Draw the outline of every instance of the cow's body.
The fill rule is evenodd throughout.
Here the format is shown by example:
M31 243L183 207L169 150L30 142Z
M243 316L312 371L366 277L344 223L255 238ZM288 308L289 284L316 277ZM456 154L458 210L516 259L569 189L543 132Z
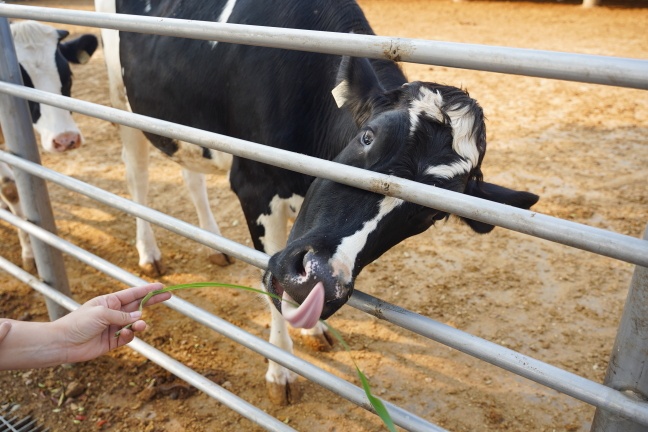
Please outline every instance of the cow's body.
M93 35L83 35L68 42L60 42L70 33L33 21L22 21L11 24L11 30L21 70L23 82L25 86L60 95L70 96L72 81L72 73L68 62L86 63L95 50L98 44L97 38ZM77 148L83 143L83 137L69 111L30 101L29 106L34 127L39 134L42 147L46 152L61 153ZM24 218L17 193L13 174L9 166L0 161L0 205L8 209L18 216ZM18 231L22 250L23 267L31 272L34 268L34 257L29 238L24 232ZM0 129L0 143L4 140Z
M451 87L417 82L409 84L397 64L386 60L349 59L336 56L139 34L103 32L114 102L135 112L300 153L341 162L495 200L514 203L528 208L538 197L487 187L482 193L480 164L486 148L482 110L464 91ZM230 176L231 184L241 203L255 247L273 255L270 271L265 276L265 289L285 298L273 308L271 342L290 350L292 345L279 309L295 327L313 328L312 333L322 335L317 319L327 317L344 304L352 292L354 279L366 264L403 239L424 230L447 214L319 179L311 186L313 178L234 156ZM347 0L284 0L280 2L262 2L249 0L161 2L118 0L96 0L99 11L350 33L373 33L357 3ZM223 168L228 159L211 150L148 134L153 145L185 167L185 179L197 178L189 170L204 172ZM123 142L129 180L141 179L147 153L141 134L124 128L121 137L136 138ZM266 379L284 400L295 375L271 362ZM306 200L284 252L278 253L286 245L287 217L296 214L305 196ZM208 209L203 184L191 193L205 200L196 208ZM129 185L137 200L147 191L134 182ZM149 261L159 261L159 251L155 245ZM294 299L303 307L291 308L287 303ZM472 224L477 231L489 231L488 227ZM138 248L149 240L138 236ZM513 194L499 199L502 191Z

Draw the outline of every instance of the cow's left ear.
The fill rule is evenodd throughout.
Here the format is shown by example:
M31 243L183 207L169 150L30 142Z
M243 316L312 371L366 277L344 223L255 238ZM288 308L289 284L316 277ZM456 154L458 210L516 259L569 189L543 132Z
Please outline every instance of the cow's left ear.
M385 90L381 85L375 72L369 60L365 58L360 58L343 56L338 70L337 79L337 86L332 90L332 94L338 107L340 108L344 107L350 110L357 124L360 126L370 117L372 109L372 102L378 95L383 94Z
M59 44L60 51L65 58L70 62L78 64L83 64L87 63L92 55L95 51L98 45L98 41L95 35L86 34L67 42L63 42Z
M512 190L498 185L481 181L469 180L465 193L469 195L484 199L525 209L528 209L539 201L539 196L529 192ZM492 225L466 218L460 217L466 223L476 232L482 234L488 233L493 230L494 226Z

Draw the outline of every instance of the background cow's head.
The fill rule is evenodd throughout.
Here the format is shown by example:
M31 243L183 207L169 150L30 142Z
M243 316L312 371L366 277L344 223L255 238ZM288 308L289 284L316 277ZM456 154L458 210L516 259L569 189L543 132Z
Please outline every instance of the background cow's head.
M525 192L519 192L483 182L480 166L486 150L486 133L482 109L466 92L458 88L431 83L413 82L392 90L383 89L367 59L345 58L341 62L337 86L333 93L339 106L350 110L359 128L357 135L336 158L337 162L415 181L438 187L524 208L528 208L537 202L538 196ZM389 249L406 238L424 231L437 221L448 217L447 213L391 197L365 191L323 179L316 179L310 187L284 250L272 256L264 280L265 288L285 300L275 300L276 306L294 327L313 327L319 318L325 319L341 307L352 294L355 279L362 269ZM488 233L493 226L464 219L477 232ZM299 303L301 307L296 308L290 303Z
M86 34L68 42L60 42L70 33L33 21L23 21L10 24L22 75L23 82L26 86L61 95L70 96L73 76L68 62L85 64L97 48L98 42L94 35ZM29 101L33 124L40 135L43 150L50 152L62 152L79 147L83 140L82 136L69 111Z

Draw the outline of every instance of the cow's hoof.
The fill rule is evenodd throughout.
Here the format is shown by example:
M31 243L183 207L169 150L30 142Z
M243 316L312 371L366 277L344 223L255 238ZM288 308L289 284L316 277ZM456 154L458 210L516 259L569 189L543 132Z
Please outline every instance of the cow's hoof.
M153 262L140 265L141 270L146 276L153 277L158 277L163 275L166 273L167 269L161 258Z
M30 273L35 274L36 272L36 266L35 259L33 258L23 258L22 262L22 266L24 270Z
M302 343L306 346L315 351L322 352L328 352L333 348L335 344L335 340L331 333L325 330L322 334L301 334L300 337Z
M219 266L224 267L228 266L234 263L235 259L234 258L222 253L215 253L209 256L209 258L210 262Z
M285 385L266 381L266 386L269 398L272 403L276 405L283 406L296 403L299 401L301 394L301 385L296 381L290 382Z

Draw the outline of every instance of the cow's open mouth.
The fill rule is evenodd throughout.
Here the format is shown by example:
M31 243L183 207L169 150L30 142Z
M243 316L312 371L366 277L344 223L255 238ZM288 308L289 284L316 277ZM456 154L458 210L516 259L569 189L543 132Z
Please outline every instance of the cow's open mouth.
M307 296L300 304L296 301L286 292L281 284L274 276L271 276L271 285L268 290L282 299L280 301L275 297L273 300L275 304L289 324L295 328L311 328L315 326L322 315L325 301L325 291L323 283L320 281L312 288Z
M281 309L282 314L287 321L295 328L311 328L316 325L322 314L325 296L324 287L322 282L318 282L301 304L297 304L285 290L282 296Z

